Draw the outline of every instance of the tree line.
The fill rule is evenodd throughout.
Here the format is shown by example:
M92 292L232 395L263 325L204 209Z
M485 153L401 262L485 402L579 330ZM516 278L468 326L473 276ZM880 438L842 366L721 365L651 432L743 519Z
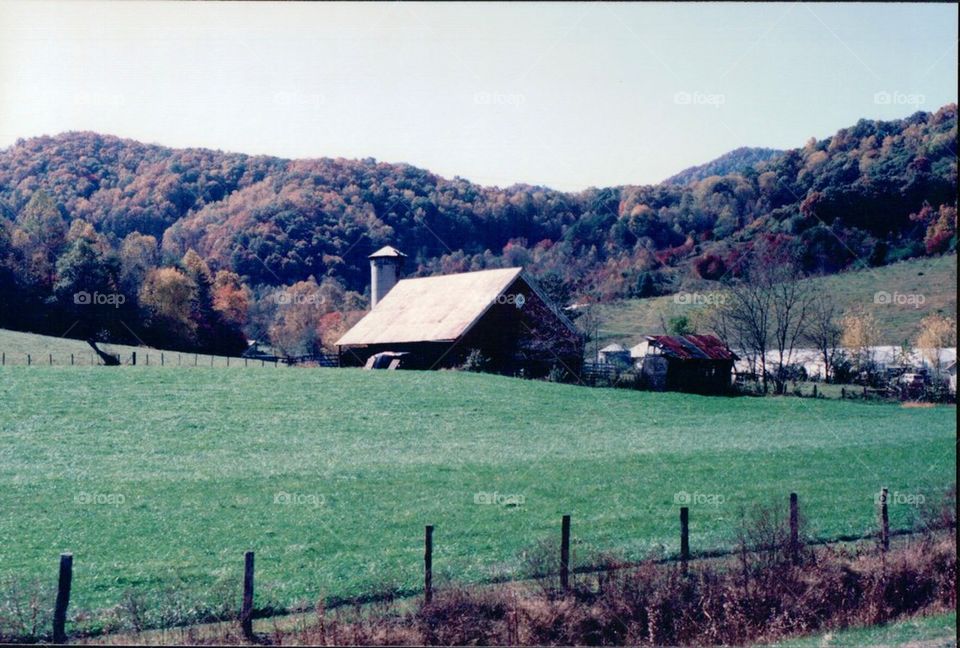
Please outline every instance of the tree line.
M410 255L409 271L415 276L524 265L559 303L668 294L690 280L708 282L746 277L744 260L758 241L787 250L805 277L956 250L956 105L894 121L862 121L823 140L811 139L803 148L765 154L738 171L658 185L593 188L571 194L537 186L483 187L461 178L446 179L410 165L328 158L296 161L194 149L178 150L90 133L74 133L20 141L0 154L0 326L71 336L90 336L220 353L241 349L245 338L267 340L285 353L308 353L329 343L367 307L368 252L388 242ZM73 303L74 294L118 295L111 304Z

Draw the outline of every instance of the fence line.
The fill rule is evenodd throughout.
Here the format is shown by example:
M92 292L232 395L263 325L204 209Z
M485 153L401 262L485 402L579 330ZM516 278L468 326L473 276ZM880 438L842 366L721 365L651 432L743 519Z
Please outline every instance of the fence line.
M571 587L571 574L582 574L635 568L646 563L662 564L679 563L681 574L689 576L688 564L693 559L712 559L735 555L740 550L706 551L693 556L690 551L689 534L690 511L688 507L679 507L679 557L618 564L614 566L570 568L571 517L568 513L561 517L561 534L558 571L554 574L533 574L531 578L558 576L560 592L568 592ZM888 510L888 489L884 486L878 506L878 528L876 532L860 536L841 536L837 538L801 541L799 533L799 502L797 493L789 493L789 539L786 548L791 563L798 566L802 547L876 538L882 552L889 551L891 535L910 535L922 532L913 530L900 530L890 533ZM73 553L61 553L60 560L57 595L54 608L53 640L56 644L68 641L65 629L72 584ZM238 618L243 636L249 640L255 640L252 623L256 614L254 585L255 551L245 551L244 555L243 588ZM432 601L434 592L433 581L434 525L426 525L424 537L424 577L423 600L426 605ZM781 548L779 545L750 547L752 553ZM511 578L494 579L491 583L506 582Z
M599 379L612 380L621 374L628 373L632 371L630 367L616 365L607 363L585 362L582 368L582 376L588 380L594 380Z
M279 357L271 356L225 356L204 354L187 354L187 360L182 352L172 352L177 354L176 363L169 352L139 350L121 353L107 353L119 359L121 365L131 366L135 365L169 367L192 367L206 366L209 357L209 367L225 367L232 368L241 367L290 366L314 363L322 367L338 367L338 362L335 355ZM92 352L87 353L67 352L47 354L46 362L32 353L18 353L2 351L0 355L0 366L106 366L104 362ZM189 360L189 355L193 355L193 362Z

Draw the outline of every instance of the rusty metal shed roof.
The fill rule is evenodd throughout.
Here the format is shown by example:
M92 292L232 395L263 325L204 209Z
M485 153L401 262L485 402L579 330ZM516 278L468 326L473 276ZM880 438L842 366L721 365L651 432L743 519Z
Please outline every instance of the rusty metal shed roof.
M676 336L658 335L656 336L646 336L646 340L660 348L663 354L675 358L687 360L695 359L704 360L737 360L738 358L720 339L713 335L694 335Z
M458 339L486 312L522 272L522 268L507 268L400 280L377 304L368 314L335 343L339 346L385 344L412 342L448 342Z

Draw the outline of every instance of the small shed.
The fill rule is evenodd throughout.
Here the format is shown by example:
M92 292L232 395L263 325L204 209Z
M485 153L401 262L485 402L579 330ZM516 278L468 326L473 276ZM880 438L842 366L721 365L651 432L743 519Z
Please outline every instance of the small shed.
M957 362L953 360L945 369L946 374L947 372L949 389L950 393L956 395L957 391Z
M645 341L631 350L641 371L643 383L650 389L712 394L728 392L732 385L732 372L735 361L739 359L720 339L712 335L693 335L675 336L646 336Z
M604 364L621 366L626 367L630 365L630 351L619 344L613 343L599 350L599 356L600 362Z

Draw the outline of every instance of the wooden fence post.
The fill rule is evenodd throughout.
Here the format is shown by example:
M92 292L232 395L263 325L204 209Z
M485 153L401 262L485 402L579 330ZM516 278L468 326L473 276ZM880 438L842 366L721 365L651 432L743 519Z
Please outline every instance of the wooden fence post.
M253 616L254 586L254 551L246 551L244 557L244 575L243 594L241 614L241 621L242 631L245 638L249 639L253 639L253 630L252 626Z
M230 365L230 358L228 355L226 358L226 366L229 367Z
M689 507L681 507L680 512L681 538L681 568L683 573L686 574L688 569L688 562L690 557L689 544Z
M432 600L433 595L432 586L432 564L433 542L433 533L434 527L428 524L425 528L425 541L424 564L425 592L424 597L425 603L429 604Z
M59 575L58 582L58 590L55 605L53 624L53 639L54 643L65 643L66 639L65 626L69 602L72 579L72 553L63 553L60 557Z
M182 353L178 353L178 366L181 366L182 364Z
M52 354L51 352L48 357L49 357L49 365L51 366L53 365Z
M799 524L798 497L797 493L793 492L790 495L790 516L789 520L790 526L790 548L791 560L794 565L799 564Z
M569 590L569 577L570 535L571 515L563 515L562 520L561 536L560 559L560 584L563 591Z
M27 365L30 366L31 364L31 355L29 354L27 354Z
M161 366L164 366L165 364L165 359L164 354L162 351L160 356L161 362Z
M196 353L195 356L195 361L194 366L197 366L198 362L198 357Z
M70 363L72 367L74 364L74 355L75 354L71 353L70 358L71 358Z
M881 528L880 532L881 538L881 545L884 552L885 552L889 549L890 537L889 525L888 504L888 488L884 487L881 491L880 512L880 518Z
M248 366L247 359L248 358L244 358L244 367L247 367Z
M136 351L132 351L134 352L131 352L131 365L134 366L136 365L136 361L137 357Z
M149 353L146 353L145 356L145 362L146 366L149 366Z

